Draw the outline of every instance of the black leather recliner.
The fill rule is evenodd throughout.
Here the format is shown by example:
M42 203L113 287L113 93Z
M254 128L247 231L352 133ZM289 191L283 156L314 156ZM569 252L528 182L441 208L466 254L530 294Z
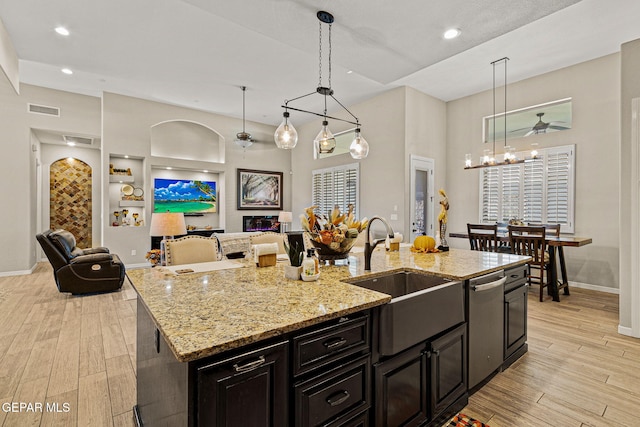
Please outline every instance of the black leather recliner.
M53 267L55 281L60 292L70 292L74 294L82 294L114 291L121 288L125 277L125 267L117 255L109 253L109 249L102 247L86 249L77 248L75 238L71 232L60 229L55 231L49 230L35 236Z

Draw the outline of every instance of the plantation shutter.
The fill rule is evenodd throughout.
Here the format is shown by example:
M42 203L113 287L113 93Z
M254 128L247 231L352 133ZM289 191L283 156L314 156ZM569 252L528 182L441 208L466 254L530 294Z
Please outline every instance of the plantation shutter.
M500 201L499 198L499 168L486 168L482 170L481 176L482 196L481 201L482 215L481 222L498 222L498 209Z
M547 222L554 223L559 223L566 226L571 227L571 214L572 209L570 205L572 192L573 162L573 153L571 149L549 149L547 153L547 183L546 212Z
M521 164L492 167L481 169L480 179L481 203L480 221L484 223L506 222L511 219L517 219L533 223L560 223L562 232L573 232L574 202L574 145L542 149L541 156ZM520 158L524 158L526 153L518 153Z
M358 216L359 174L359 164L350 164L326 169L313 170L312 175L312 203L319 207L315 210L317 214L329 215L335 204L339 206L341 212L347 212L349 203L354 205L354 215Z
M520 184L522 179L521 166L519 163L514 165L506 165L501 168L502 175L501 186L502 197L501 208L501 222L507 222L512 218L520 218Z
M523 218L525 222L532 223L543 223L543 218L544 188L545 183L544 174L544 159L538 158L533 161L524 164L523 201Z

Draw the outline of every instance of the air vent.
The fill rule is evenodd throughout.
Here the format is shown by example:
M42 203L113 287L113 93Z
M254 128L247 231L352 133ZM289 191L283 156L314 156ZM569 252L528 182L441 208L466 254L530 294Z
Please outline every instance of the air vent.
M68 145L76 145L80 144L85 145L92 145L93 141L93 139L84 137L63 135L63 137L65 141Z
M52 116L60 117L60 109L56 107L45 106L41 105L33 104L29 103L28 106L28 111L32 113L47 115Z

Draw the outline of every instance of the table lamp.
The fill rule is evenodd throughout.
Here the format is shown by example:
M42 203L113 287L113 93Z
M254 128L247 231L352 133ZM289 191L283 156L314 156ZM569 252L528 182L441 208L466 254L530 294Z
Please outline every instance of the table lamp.
M187 234L186 225L183 213L173 213L168 212L164 213L152 213L150 228L150 236L162 236L163 238L161 242L161 265L166 265L165 250L165 240L174 236Z
M278 220L281 224L281 233L285 233L288 229L288 223L289 225L292 221L292 212L282 211L279 212Z

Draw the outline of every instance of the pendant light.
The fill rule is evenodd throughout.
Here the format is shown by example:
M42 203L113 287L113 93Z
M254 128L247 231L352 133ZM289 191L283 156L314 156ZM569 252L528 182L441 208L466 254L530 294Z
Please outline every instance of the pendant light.
M522 160L517 158L513 147L508 146L506 142L507 138L507 68L508 56L491 62L493 69L493 113L492 117L493 137L492 149L485 149L481 158L480 164L474 166L472 162L472 158L471 154L465 154L465 169L473 169L522 163L532 159ZM496 123L496 64L504 62L504 133L503 160L499 162L496 158L496 131L495 127Z
M279 127L276 130L274 136L275 142L278 148L285 149L292 149L296 146L298 139L298 135L296 130L293 125L288 122L289 114L286 110L283 114L283 120Z
M279 149L291 149L296 146L298 135L290 120L289 110L312 114L323 118L322 127L314 140L314 159L320 154L326 154L331 153L335 150L336 144L335 138L329 127L328 119L335 120L355 125L355 136L350 148L351 156L356 159L362 159L367 157L369 149L368 143L360 134L361 125L357 117L333 96L334 91L331 87L331 56L332 52L331 37L331 31L334 18L331 13L324 11L318 11L316 15L319 21L319 76L318 85L313 92L285 101L284 106L283 121L275 131L274 140ZM295 108L288 104L316 93L324 96L324 108L321 113ZM328 85L323 87L322 74L322 24L328 25ZM327 97L332 99L356 121L351 121L327 115Z
M350 152L351 156L355 159L363 159L367 157L369 150L369 145L363 136L361 136L360 128L355 128L355 137L350 146Z
M245 98L246 86L241 86L243 97L243 128L242 132L237 133L234 142L245 150L252 145L254 141L249 133L245 132Z

